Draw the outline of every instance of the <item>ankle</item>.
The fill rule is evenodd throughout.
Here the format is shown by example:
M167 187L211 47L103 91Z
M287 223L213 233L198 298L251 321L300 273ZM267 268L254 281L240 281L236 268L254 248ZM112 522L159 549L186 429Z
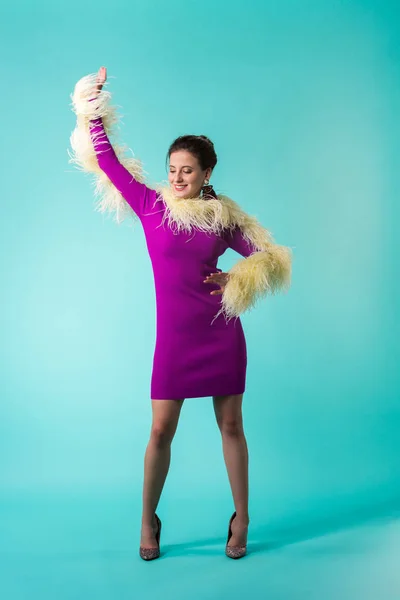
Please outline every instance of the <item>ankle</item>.
M157 522L154 513L153 515L144 517L143 515L141 525L143 529L148 528L153 528L153 529L157 526Z
M250 519L248 514L246 515L236 514L235 518L234 519L235 523L239 525L244 527L248 527L250 523Z

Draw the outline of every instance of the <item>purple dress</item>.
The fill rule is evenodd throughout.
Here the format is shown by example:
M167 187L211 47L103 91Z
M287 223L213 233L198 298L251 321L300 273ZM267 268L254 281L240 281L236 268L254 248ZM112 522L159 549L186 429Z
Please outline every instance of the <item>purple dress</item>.
M218 259L229 247L246 257L256 251L244 240L239 228L222 236L195 230L191 233L183 232L176 233L169 228L167 221L161 225L165 208L164 200L158 201L158 192L135 180L119 161L105 133L101 119L91 121L91 133L99 166L125 199L141 221L153 270L155 285L157 322L156 327L156 337L151 384L151 399L179 399L238 394L242 394L245 389L247 358L244 332L239 318L227 322L222 314L215 318L221 306L221 295L210 295L210 291L219 289L219 285L203 283L207 275L222 271L216 267Z

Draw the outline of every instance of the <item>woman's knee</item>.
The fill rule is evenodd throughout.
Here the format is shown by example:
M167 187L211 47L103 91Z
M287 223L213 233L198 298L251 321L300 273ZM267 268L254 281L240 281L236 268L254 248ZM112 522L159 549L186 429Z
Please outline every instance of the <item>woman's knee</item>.
M151 431L150 439L157 447L161 448L166 447L171 444L175 433L176 427L175 423L162 422L160 423L153 423Z
M222 435L228 437L239 437L244 434L243 427L243 422L241 416L236 416L238 417L233 417L223 418L219 421L218 425Z

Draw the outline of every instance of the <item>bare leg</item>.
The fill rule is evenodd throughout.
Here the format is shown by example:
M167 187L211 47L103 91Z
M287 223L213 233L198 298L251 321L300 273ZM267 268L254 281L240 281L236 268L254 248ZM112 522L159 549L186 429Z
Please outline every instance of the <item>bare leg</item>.
M243 429L242 406L243 395L231 395L214 397L214 408L218 425L222 436L223 453L233 497L236 513L236 517L232 524L232 537L229 543L230 546L241 546L246 544L249 521L248 500L249 491L248 487L248 453L247 444Z
M152 400L152 407L153 417L150 438L145 454L144 467L143 504L141 539L140 545L145 548L156 548L157 544L155 539L156 527L155 514L168 472L170 464L171 452L171 444L176 431L183 400Z

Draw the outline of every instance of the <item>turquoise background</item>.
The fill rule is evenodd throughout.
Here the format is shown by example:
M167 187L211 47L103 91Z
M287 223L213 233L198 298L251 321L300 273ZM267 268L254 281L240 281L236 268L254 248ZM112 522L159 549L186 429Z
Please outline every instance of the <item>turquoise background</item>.
M238 598L252 589L269 598L376 598L371 581L355 579L351 587L329 582L329 567L318 578L308 562L304 572L295 558L281 562L266 552L268 540L279 547L397 511L400 492L399 435L399 284L398 280L400 37L398 3L381 1L304 1L146 0L55 4L41 0L34 3L20 2L1 8L0 23L2 65L1 190L3 210L0 226L2 299L0 349L0 519L1 581L7 598L129 598L163 591L165 597ZM206 134L214 141L219 158L212 180L217 191L227 193L271 230L278 242L294 248L293 283L290 293L265 300L242 318L248 341L249 369L243 412L250 454L251 527L249 539L256 551L240 573L222 554L232 501L210 398L186 400L173 446L172 465L159 508L168 560L153 563L157 576L138 558L143 460L151 425L149 386L155 334L155 304L152 273L141 226L118 225L95 212L91 181L68 164L69 136L75 124L69 97L78 78L107 65L113 99L124 115L121 137L144 162L151 183L166 179L165 156L170 142L181 133ZM229 251L219 265L228 269L240 256ZM268 579L258 580L260 569L268 569Z

